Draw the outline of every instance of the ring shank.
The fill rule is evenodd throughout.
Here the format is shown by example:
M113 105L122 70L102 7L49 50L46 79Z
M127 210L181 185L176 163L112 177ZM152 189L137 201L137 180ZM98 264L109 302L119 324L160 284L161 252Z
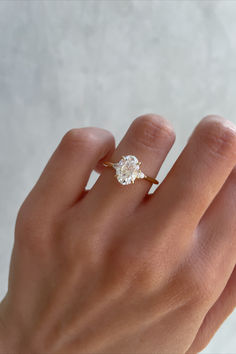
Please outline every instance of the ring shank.
M147 176L145 176L144 179L154 184L159 184L159 182L155 179L151 177Z
M108 161L107 163L107 161L102 164L106 167L112 167L113 169L113 163Z

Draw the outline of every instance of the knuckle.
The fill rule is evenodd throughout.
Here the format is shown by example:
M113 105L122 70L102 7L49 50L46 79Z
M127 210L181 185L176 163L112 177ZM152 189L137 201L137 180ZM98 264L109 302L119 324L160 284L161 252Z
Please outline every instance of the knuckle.
M167 120L160 116L152 114L148 114L139 117L135 119L131 125L130 130L134 138L138 143L143 145L151 149L160 149L162 143L167 140L171 144L175 139L175 134L173 128Z
M225 157L236 155L236 127L229 121L217 116L206 116L200 123L197 130L200 136L202 142L206 145L208 149L214 156Z
M18 230L20 231L19 233L24 235L33 232L35 229L35 222L37 221L35 213L33 213L33 210L30 210L30 206L28 202L27 197L26 199L21 206L18 212L16 220L16 228L17 232Z
M72 150L85 150L86 148L86 152L92 150L97 144L98 140L97 135L93 129L89 128L82 128L80 129L72 129L67 132L64 136L61 142L61 145L66 148Z
M28 249L35 254L43 256L48 252L49 246L49 238L50 240L49 233L49 225L35 209L29 210L31 206L24 202L21 207L17 215L15 231L15 241L23 247Z

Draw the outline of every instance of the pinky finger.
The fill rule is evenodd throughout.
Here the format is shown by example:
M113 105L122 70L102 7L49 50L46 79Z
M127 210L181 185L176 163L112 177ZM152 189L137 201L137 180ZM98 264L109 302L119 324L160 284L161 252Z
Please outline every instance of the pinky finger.
M208 344L218 329L228 316L232 313L235 308L236 304L236 267L235 267L227 284L225 288L218 299L208 312L205 317L192 345L186 353L187 354L195 354L202 351Z

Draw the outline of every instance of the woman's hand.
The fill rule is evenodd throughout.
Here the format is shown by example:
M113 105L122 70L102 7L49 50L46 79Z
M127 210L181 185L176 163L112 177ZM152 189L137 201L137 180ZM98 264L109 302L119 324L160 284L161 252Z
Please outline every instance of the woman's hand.
M236 163L236 129L230 122L215 116L204 118L197 126L180 156L162 183L153 194L147 194L152 184L144 180L137 180L133 185L121 186L114 177L115 171L101 166L103 161L119 161L122 155L133 154L142 162L142 169L147 175L155 177L175 139L175 135L169 123L161 117L150 114L136 119L115 151L113 136L107 131L96 128L85 128L73 130L66 134L47 165L38 182L20 208L16 224L15 241L10 269L9 290L0 307L0 353L10 354L155 354L195 353L205 347L218 327L234 308L236 299L236 271L234 271L236 255L236 175L234 167ZM90 191L84 191L91 171L95 168L102 173Z

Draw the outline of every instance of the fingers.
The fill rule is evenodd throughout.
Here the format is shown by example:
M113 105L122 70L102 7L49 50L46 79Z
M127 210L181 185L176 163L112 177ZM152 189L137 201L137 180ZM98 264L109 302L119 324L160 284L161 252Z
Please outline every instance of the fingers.
M187 232L194 229L205 211L224 183L236 163L236 130L234 125L228 121L216 116L208 116L201 121L195 129L186 146L174 165L163 182L159 187L151 200L148 212L152 211L158 219L158 223L161 219L165 220L164 214L170 216L176 221L176 225Z
M37 183L24 203L29 207L37 205L49 214L56 213L73 204L83 195L85 187L92 171L98 165L98 161L108 157L114 149L114 139L111 133L102 129L92 127L88 128L74 129L68 132L63 138L61 142L49 161Z
M198 234L194 241L194 246L195 262L196 266L202 267L204 273L211 273L211 279L215 279L214 288L214 293L221 293L235 266L236 258L236 168L234 168L220 191L202 217L198 226Z
M202 217L198 226L198 234L194 243L194 261L195 265L198 269L202 268L202 272L205 278L208 273L208 279L204 280L211 284L211 295L212 299L217 298L216 302L212 301L214 304L207 313L194 342L188 352L189 354L198 352L204 349L216 331L229 314L233 311L236 305L236 270L235 266L236 258L236 182L236 167L234 167L223 186Z
M199 235L197 241L197 246L199 250L200 256L218 270L218 274L224 276L230 274L235 264L236 258L236 166L229 176L224 185L207 210L200 221L198 228L199 228Z
M196 336L194 341L189 349L186 354L194 354L202 351L208 344L215 333L227 317L232 313L235 308L236 304L236 268L235 268L226 286L221 295L206 315L202 324Z
M109 161L117 162L121 159L123 155L135 155L142 164L140 169L148 176L155 177L161 166L175 139L175 135L171 126L166 120L159 116L151 114L139 117L132 123L127 132ZM111 168L105 168L88 195L87 202L95 208L100 208L109 205L109 210L114 210L124 213L128 213L140 202L151 187L151 183L142 179L136 180L134 184L130 184L126 186L121 185L114 176L116 172Z

